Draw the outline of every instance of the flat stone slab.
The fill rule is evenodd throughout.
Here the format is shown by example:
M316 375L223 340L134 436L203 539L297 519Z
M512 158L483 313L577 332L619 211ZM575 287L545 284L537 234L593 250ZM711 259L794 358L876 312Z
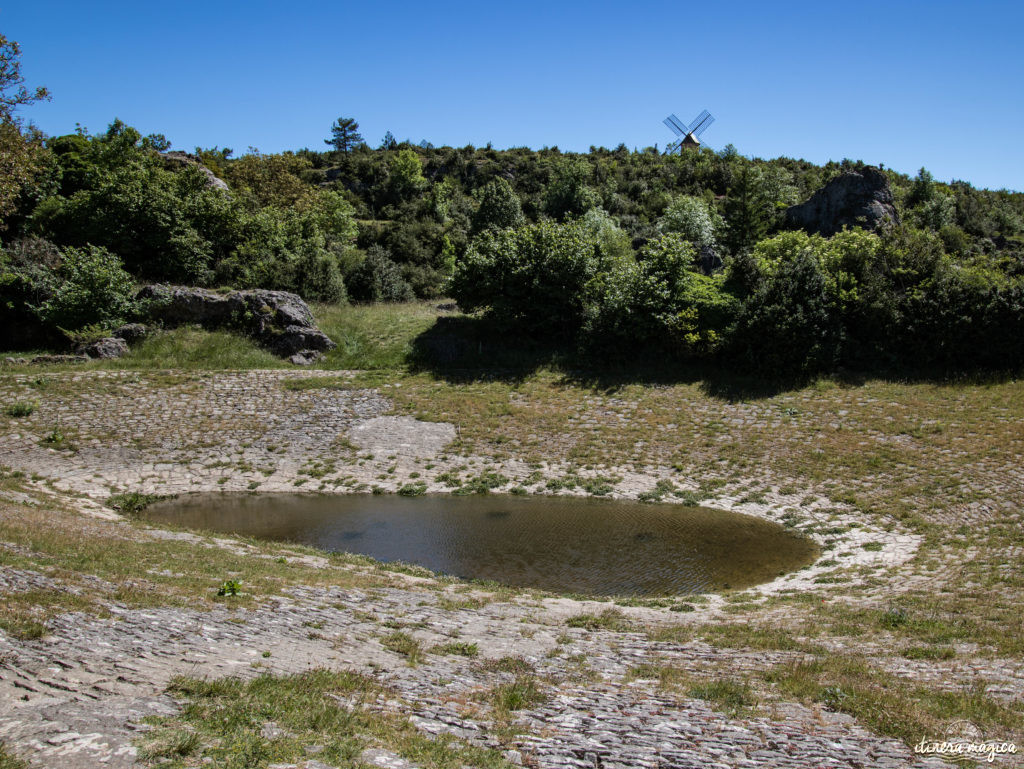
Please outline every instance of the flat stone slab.
M349 438L353 444L361 449L373 452L418 457L433 457L442 451L456 436L455 426L449 423L431 422L422 422L410 417L381 416L369 419L355 425L349 430Z

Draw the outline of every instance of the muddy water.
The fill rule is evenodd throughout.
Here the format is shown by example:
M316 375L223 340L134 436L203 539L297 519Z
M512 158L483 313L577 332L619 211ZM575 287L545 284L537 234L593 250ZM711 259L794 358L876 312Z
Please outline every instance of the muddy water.
M207 494L186 496L153 504L144 514L149 520L191 528L306 544L327 550L359 553L383 561L404 561L463 578L491 580L514 586L597 595L673 595L753 586L812 562L819 553L814 543L772 523L746 515L704 508L571 497L454 496L434 495L410 498L393 495Z

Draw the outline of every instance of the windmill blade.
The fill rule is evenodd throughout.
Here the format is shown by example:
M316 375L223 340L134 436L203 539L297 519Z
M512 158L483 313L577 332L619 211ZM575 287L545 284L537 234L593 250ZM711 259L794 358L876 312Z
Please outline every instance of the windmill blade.
M703 110L685 129L686 133L692 133L697 127L700 123L710 116L710 114L707 110Z
M688 132L688 130L675 114L671 114L665 121L667 125L671 120L671 124L670 126L675 133L679 136L685 136Z
M691 128L691 133L698 137L714 122L715 118L712 116L706 110L702 113L703 117Z

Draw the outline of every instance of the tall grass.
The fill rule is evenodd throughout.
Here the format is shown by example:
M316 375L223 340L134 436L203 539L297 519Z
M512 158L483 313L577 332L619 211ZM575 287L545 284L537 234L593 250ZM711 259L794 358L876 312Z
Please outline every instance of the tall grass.
M439 315L434 303L412 302L401 304L340 305L315 305L313 309L317 324L339 346L325 357L322 366L329 369L397 369L405 366L415 338L432 326Z

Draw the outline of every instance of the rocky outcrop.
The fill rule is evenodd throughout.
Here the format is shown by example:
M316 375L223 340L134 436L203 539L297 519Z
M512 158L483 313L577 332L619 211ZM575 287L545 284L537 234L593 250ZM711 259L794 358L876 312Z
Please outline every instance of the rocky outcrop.
M77 355L85 355L90 358L107 359L119 358L128 352L128 345L125 339L114 336L104 338L79 346L76 350Z
M251 336L278 355L286 358L299 354L306 358L316 359L314 353L327 351L337 346L316 326L308 306L298 295L289 292L266 290L247 290L219 292L198 288L163 285L151 285L143 288L136 297L144 302L146 315L152 320L160 322L167 326L198 325L210 330L223 329L236 330Z
M188 153L177 151L172 151L161 154L161 156L166 164L172 168L178 169L190 166L197 168L203 175L206 180L206 186L229 193L229 188L227 184L213 173L209 168L205 166L197 156Z
M809 233L830 236L847 227L859 227L876 232L888 222L899 224L899 217L894 206L894 199L886 175L876 168L868 166L856 171L849 171L837 176L813 194L807 202L789 208L786 213L785 226L790 229L802 229Z
M144 325L139 323L127 323L114 330L111 334L112 337L124 340L127 344L131 345L147 336L149 332L148 328Z

